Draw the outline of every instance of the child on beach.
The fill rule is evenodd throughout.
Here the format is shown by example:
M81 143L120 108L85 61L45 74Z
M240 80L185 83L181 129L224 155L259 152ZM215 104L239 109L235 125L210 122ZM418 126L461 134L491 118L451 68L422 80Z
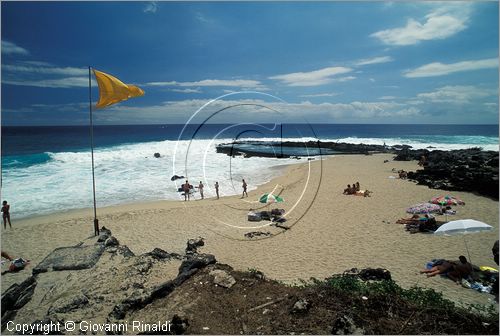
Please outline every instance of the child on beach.
M3 214L4 229L6 229L6 224L8 219L9 227L12 228L10 217L10 206L6 200L4 200L2 204L3 204L1 210L1 211Z

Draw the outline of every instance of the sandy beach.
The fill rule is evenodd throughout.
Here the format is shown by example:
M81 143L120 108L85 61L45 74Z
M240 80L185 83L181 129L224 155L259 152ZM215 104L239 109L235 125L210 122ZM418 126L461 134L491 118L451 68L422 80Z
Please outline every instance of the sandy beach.
M184 250L187 239L202 236L205 240L205 246L201 251L214 254L220 263L227 263L239 270L258 269L270 278L292 283L312 277L321 279L351 268L382 267L391 271L393 279L406 288L416 285L435 289L456 302L490 304L493 296L463 288L442 277L427 278L418 273L430 259L439 258L457 260L459 255L467 255L463 236L437 236L421 233L411 234L395 221L406 216L405 209L414 204L424 202L435 196L451 194L464 200L467 205L458 207L456 216L448 216L448 220L471 218L493 225L494 230L485 233L471 234L465 237L472 261L475 265L497 267L493 260L491 248L498 236L499 208L497 201L470 193L435 190L404 180L388 177L397 175L391 169L417 170L417 162L392 162L393 155L378 154L369 156L359 155L344 155L288 166L283 175L249 193L249 197L242 199L238 196L201 200L197 198L189 202L165 201L124 205L97 209L100 225L111 229L122 245L126 245L135 253L143 253L158 247L169 252L180 252ZM32 260L29 268L16 274L2 275L2 292L15 282L20 282L31 274L30 268L36 265L54 248L74 245L93 235L92 208L18 220L12 215L13 229L2 230L1 248L14 256ZM286 200L277 206L286 210L288 230L267 226L268 222L247 222L247 214L250 209L263 208L257 201L261 193L274 191ZM371 197L346 196L341 193L346 185L360 181L361 188L373 191ZM269 232L269 236L251 239L245 238L244 234L252 231ZM240 181L235 181L236 188L240 188ZM443 215L438 220L446 220Z

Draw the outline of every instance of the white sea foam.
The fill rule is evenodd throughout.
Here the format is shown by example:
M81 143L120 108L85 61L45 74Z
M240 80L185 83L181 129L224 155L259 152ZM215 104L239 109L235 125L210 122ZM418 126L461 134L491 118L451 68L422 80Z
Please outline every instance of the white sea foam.
M214 183L219 182L221 195L232 195L241 193L241 179L245 178L251 190L277 176L281 172L274 167L305 161L290 159L229 157L215 152L216 144L232 142L232 139L216 139L218 140L165 141L122 145L95 150L96 199L98 207L142 201L155 200L181 200L181 195L176 190L185 180L171 181L172 174L188 176L191 185L197 186L200 180L205 184L205 197L215 196ZM7 168L3 170L2 198L10 201L12 216L18 218L38 214L44 214L63 210L92 207L92 184L91 157L89 152L63 152L61 153L49 153L50 161L25 167ZM416 149L431 147L444 150L461 149L479 146L486 150L499 150L498 138L475 137L437 137L428 139L415 137L411 140L400 138L385 139L352 137L336 139L321 139L325 141L372 144L381 145L385 142L388 146L403 144L409 145ZM248 139L239 140L280 141L316 141L316 138L272 138ZM160 158L153 157L156 152L161 154Z
M280 172L272 167L298 162L292 159L257 158L247 159L240 157L233 158L215 152L215 145L232 139L222 139L215 142L208 140L182 141L166 141L126 145L94 150L95 164L96 194L97 207L149 200L178 200L182 197L177 191L184 179L172 182L171 178L174 174L187 176L192 185L197 186L201 180L205 186L205 197L215 196L214 183L219 181L221 196L232 195L241 193L241 179L245 178L251 190L277 176ZM2 196L12 204L11 213L18 218L38 214L43 214L70 209L92 207L92 184L91 157L89 152L49 153L51 161L22 168L10 169L3 172ZM156 152L161 154L160 158L153 157Z

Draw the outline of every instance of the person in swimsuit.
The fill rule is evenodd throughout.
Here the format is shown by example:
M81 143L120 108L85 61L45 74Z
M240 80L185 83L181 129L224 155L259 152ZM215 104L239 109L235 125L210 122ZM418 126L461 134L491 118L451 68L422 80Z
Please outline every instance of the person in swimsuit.
M185 184L182 185L183 191L184 191L185 201L188 200L190 200L190 186L188 180L186 180Z
M199 186L198 186L201 197L201 199L204 199L204 194L203 189L204 191L204 186L202 182L203 181L200 181Z
M6 200L4 200L2 204L3 204L1 210L1 211L3 215L4 229L6 229L6 224L8 219L9 227L12 228L10 217L10 206Z
M448 272L454 271L454 264L448 261L444 260L443 262L436 265L429 269L426 269L419 272L422 274L426 273L427 277L432 277L436 275L441 274Z
M248 198L247 189L247 184L243 178L242 181L243 184L242 185L243 191L242 195L241 199L242 198L246 195Z
M215 187L217 198L218 200L219 198L219 186L218 182L215 183Z

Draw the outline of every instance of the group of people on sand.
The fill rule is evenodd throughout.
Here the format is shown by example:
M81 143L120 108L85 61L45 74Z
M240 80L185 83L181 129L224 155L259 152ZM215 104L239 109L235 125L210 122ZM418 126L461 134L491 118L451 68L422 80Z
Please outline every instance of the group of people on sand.
M356 194L356 192L360 191L360 186L359 182L355 182L357 183L353 183L352 186L349 184L348 183L346 190L345 188L343 194L348 195Z
M363 196L365 197L370 196L371 191L367 190L360 190L360 183L358 182L354 183L353 182L352 186L349 184L348 183L347 188L344 189L343 194L346 195L354 195Z
M184 201L189 201L190 197L191 189L193 189L193 186L189 184L190 183L187 179L183 185L182 183L181 189L184 195ZM200 181L198 186L197 187L200 194L202 201L204 198L204 185L202 181ZM242 178L242 186L243 190L242 197L240 198L246 197L244 196L248 197L247 189L247 185L246 181ZM220 198L219 193L219 185L218 181L216 181L214 186L215 188L217 200L218 199ZM10 219L9 222L10 224Z
M466 260L468 259L464 256L459 256L459 261L438 260L434 263L430 269L425 269L419 272L422 274L426 274L428 278L440 274L445 274L452 280L458 283L461 283L462 279L466 279L472 274L473 268L471 263Z

